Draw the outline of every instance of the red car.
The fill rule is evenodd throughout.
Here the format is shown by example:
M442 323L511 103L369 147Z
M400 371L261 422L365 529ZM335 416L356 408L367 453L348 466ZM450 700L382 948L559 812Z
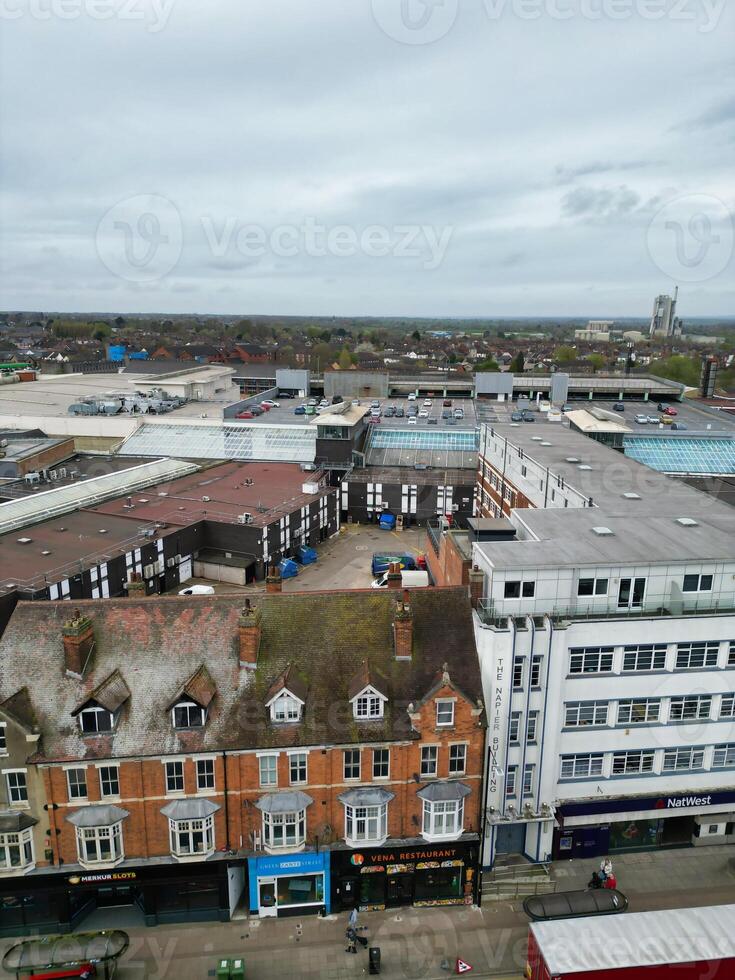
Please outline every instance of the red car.
M664 409L664 414L665 414L672 417L677 415L678 413L676 409L670 406Z
M381 418L377 416L373 417L371 417L367 419L368 424L377 425L377 424L381 424Z
M252 419L256 417L252 411L247 410L240 413L235 417L238 419Z

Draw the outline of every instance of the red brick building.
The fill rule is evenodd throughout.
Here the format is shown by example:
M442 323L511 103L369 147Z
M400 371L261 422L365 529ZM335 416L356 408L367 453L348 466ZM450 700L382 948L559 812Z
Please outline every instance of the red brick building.
M241 597L214 596L88 601L73 610L68 603L18 604L0 645L0 703L25 686L29 675L44 679L28 693L36 733L23 769L32 774L25 787L43 787L4 803L8 814L21 809L35 821L45 843L28 848L21 863L0 873L13 875L12 892L42 899L39 915L12 928L69 929L104 902L136 905L147 923L229 917L239 904L254 913L273 914L404 904L465 904L476 895L486 720L467 589L428 589L409 594L366 591L266 595L243 609ZM6 773L3 783L15 786L18 778Z

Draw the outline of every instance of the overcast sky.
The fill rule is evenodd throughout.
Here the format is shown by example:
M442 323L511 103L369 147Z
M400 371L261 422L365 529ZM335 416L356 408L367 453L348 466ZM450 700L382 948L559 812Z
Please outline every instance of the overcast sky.
M715 0L297 0L0 0L1 308L34 310L325 314L649 316L654 295L680 285L680 314L685 317L735 314L733 240L735 121L735 11Z

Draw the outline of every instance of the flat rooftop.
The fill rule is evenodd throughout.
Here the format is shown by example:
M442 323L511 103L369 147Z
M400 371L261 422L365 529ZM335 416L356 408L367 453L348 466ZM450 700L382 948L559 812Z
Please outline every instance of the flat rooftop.
M56 475L48 481L30 483L23 478L15 478L4 481L0 480L0 498L6 500L35 496L43 491L73 484L78 485L96 477L124 471L151 461L150 457L121 456L105 454L95 455L75 453L59 463L48 468ZM54 442L65 442L64 438Z
M121 373L50 375L39 375L36 381L0 386L0 417L69 417L69 406L87 397L102 398L109 394L121 393L132 394L139 391L147 393L152 386L159 386L166 390L166 380L177 384L200 381L206 383L226 374L233 376L232 369L217 365L196 367L189 365L187 369L156 374L137 372L129 366ZM222 419L224 408L240 400L239 388L234 382L208 400L191 401L167 415L179 417L198 417L205 415ZM114 416L90 416L99 420L124 418L135 419L141 417L124 413Z
M298 464L280 463L244 463L228 462L143 491L108 501L94 508L93 512L102 515L126 516L143 522L162 522L174 525L186 525L203 520L237 524L239 516L246 512L252 514L254 526L266 526L280 514L292 512L314 500L315 495L303 493L302 486L319 478L317 473L303 472ZM319 492L337 492L327 489Z
M735 509L679 480L654 470L560 423L546 422L538 425L506 424L485 427L480 436L496 443L507 438L509 453L521 449L523 454L579 492L589 502L586 507L516 509L512 518L519 530L519 539L512 542L481 543L477 545L495 567L546 566L618 563L625 565L686 560L735 560ZM679 518L696 524L681 524ZM610 535L594 529L609 529Z
M474 485L476 472L465 469L457 469L438 467L395 467L365 466L367 467L353 469L348 478L349 482L367 483L372 482L412 484L419 485Z
M149 539L142 532L153 527L150 522L137 518L102 515L87 511L76 511L20 530L16 530L0 536L0 586L7 588L13 583L43 589L46 577L51 583L137 547ZM177 531L157 530L160 537Z

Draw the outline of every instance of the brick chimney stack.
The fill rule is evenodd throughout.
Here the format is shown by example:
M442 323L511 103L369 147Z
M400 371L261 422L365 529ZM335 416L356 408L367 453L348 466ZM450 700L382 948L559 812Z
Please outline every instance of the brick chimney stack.
M245 605L238 620L239 646L239 662L242 669L256 669L258 654L261 638L261 614L258 608L251 606L250 599L245 599Z
M401 568L400 563L390 563L388 571L388 589L400 589L402 584Z
M268 568L266 579L266 593L282 593L282 579L279 567L277 565L273 565Z
M75 610L72 619L64 624L62 630L65 668L66 674L82 679L90 663L95 644L94 630L92 622L88 617L82 615L79 610Z
M146 598L146 585L140 573L134 572L126 584L127 594L128 598L135 599L142 599Z
M475 610L478 606L479 602L483 597L485 586L485 580L484 573L475 564L469 573L469 592L471 605Z
M411 660L413 643L413 616L408 589L404 590L402 597L396 604L393 626L395 654L396 660Z

